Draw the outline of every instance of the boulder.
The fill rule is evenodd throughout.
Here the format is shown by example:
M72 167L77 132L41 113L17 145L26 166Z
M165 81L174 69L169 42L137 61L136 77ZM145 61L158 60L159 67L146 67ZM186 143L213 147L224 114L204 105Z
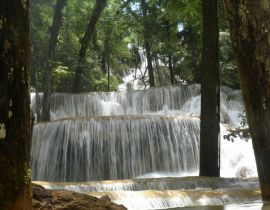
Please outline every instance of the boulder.
M33 210L71 210L126 210L125 206L115 204L110 200L108 196L105 196L101 198L98 198L84 194L74 192L70 191L60 190L48 190L41 186L34 184L32 185L33 199L32 204Z

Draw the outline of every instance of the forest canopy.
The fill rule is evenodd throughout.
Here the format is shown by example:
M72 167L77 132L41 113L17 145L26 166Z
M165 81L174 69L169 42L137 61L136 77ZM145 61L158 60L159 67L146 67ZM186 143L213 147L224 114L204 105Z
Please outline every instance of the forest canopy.
M144 23L147 19L147 38L150 45L154 77L156 86L162 86L181 82L192 83L200 83L201 56L202 42L202 23L200 2L196 0L188 1L184 0L170 1L152 0L145 3L147 16L143 16L141 0L112 0L108 1L97 22L86 53L86 57L83 67L81 82L81 92L115 90L123 77L132 68L139 68L141 64L140 52L145 46ZM50 38L53 29L52 25L57 1L47 0L49 1L31 0L31 6L33 55L31 69L31 78L32 90L43 91L46 86L46 79L48 60L52 66L52 92L72 92L76 69L79 65L78 56L87 25L95 6L95 1L68 0L62 10L62 21L57 38L57 44L53 58L48 55ZM221 84L233 88L239 88L239 83L236 71L235 56L232 49L229 32L222 3L220 6L220 52ZM108 79L110 84L108 89Z

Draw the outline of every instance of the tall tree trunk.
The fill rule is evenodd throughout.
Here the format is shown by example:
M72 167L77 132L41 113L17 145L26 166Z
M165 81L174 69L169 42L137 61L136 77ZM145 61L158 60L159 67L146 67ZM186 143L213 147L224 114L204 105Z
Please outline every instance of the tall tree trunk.
M164 79L161 74L162 74L161 69L159 65L159 61L158 56L156 53L154 56L154 65L156 70L157 76L157 81L159 86L163 86L164 84Z
M109 88L106 90L110 91L110 57L111 51L110 46L110 42L112 30L112 28L109 28L106 32L105 36L104 47L105 63L105 67L107 67L107 80L108 84L107 88Z
M62 24L62 19L63 15L62 13L63 9L67 3L67 0L58 0L55 6L54 15L52 25L50 31L50 36L48 54L48 60L46 65L47 69L47 71L45 75L44 92L43 100L42 119L44 121L50 121L50 109L51 99L52 79L52 73L54 65L55 50L56 50L58 36L59 34L60 28Z
M32 75L30 77L31 86L34 87L35 87L35 100L36 108L35 106L36 118L36 122L40 122L41 120L41 108L40 95L38 91L39 91L38 88L38 76L37 69L33 67L33 61L31 58L30 64L31 62L30 68L29 66L30 70L30 71ZM31 14L30 15L31 17Z
M187 36L187 41L189 48L191 56L191 61L193 68L191 69L193 77L192 81L196 83L200 83L201 81L201 69L198 64L197 62L198 60L197 58L199 57L198 53L196 51L196 40L194 32L194 29L191 27L190 26L187 30L188 32L186 36Z
M171 85L174 85L175 83L174 72L172 60L172 56L170 52L168 56L168 60L170 75Z
M141 6L143 17L143 26L144 42L146 53L147 62L147 66L149 77L149 83L150 87L154 87L155 85L153 68L151 51L150 42L149 34L150 35L149 29L148 12L148 8L147 10L148 5L147 5L145 0L141 0Z
M30 42L29 5L29 0L20 1L16 0L1 0L0 5L0 95L0 167L1 171L0 176L0 209L15 210L24 210L31 209L31 176L29 163L31 142L30 100L29 89L29 73L30 51Z
M65 23L65 41L69 44L71 41L71 36L70 31L71 33L70 24L70 10L68 4L65 8L65 20L66 18Z
M175 84L174 71L173 64L172 60L173 54L171 50L172 50L172 45L170 39L171 41L171 25L169 21L167 20L165 20L165 26L166 30L167 38L166 42L168 43L168 50L167 48L168 54L167 53L168 59L168 64L170 76L171 85L174 85Z
M111 76L110 73L111 73L110 70L110 52L107 57L107 74L108 80L107 78L108 85L108 89L107 89L109 93L110 89L110 82L111 84L110 77Z
M93 33L94 35L96 25L102 13L106 6L107 2L107 0L96 0L95 6L90 17L89 22L86 29L81 43L81 47L79 53L78 61L78 65L76 69L75 75L73 88L73 92L77 93L81 91L81 86L83 71L85 60L87 50L92 37L93 37Z
M202 71L201 94L201 120L200 143L200 176L213 176L217 177L220 175L219 154L219 137L220 129L219 124L220 120L219 113L220 108L219 85L219 39L218 16L218 0L203 0L203 40L202 63Z
M269 165L270 155L270 87L270 32L270 2L261 0L256 1L252 0L225 0L225 6L230 26L231 34L237 56L238 65L238 69L240 76L242 91L248 120L249 128L251 134L260 183L263 201L270 201L270 169Z
M108 28L106 31L104 38L104 43L102 55L101 64L101 68L104 73L108 72L108 59L110 52L110 43L109 43L111 38L112 28Z

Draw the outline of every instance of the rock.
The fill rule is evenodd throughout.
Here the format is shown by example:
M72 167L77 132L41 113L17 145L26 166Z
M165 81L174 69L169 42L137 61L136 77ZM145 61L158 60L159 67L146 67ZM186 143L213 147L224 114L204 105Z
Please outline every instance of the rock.
M115 204L110 200L108 196L104 196L100 199L89 195L62 190L48 190L38 185L34 184L32 185L33 199L32 204L33 210L71 210L126 210L125 206Z
M35 184L32 184L33 198L34 199L41 201L44 200L51 199L53 196L51 191L47 190L43 187Z

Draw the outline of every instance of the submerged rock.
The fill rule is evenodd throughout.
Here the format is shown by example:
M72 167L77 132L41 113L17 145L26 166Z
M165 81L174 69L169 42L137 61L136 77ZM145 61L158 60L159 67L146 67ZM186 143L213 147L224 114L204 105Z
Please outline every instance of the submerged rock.
M64 210L62 209L69 210L90 210L88 209L95 210L127 210L124 206L112 203L108 196L106 196L99 198L79 193L69 191L61 190L48 190L38 185L34 184L32 185L33 199L32 204L33 210L37 209L48 210Z

